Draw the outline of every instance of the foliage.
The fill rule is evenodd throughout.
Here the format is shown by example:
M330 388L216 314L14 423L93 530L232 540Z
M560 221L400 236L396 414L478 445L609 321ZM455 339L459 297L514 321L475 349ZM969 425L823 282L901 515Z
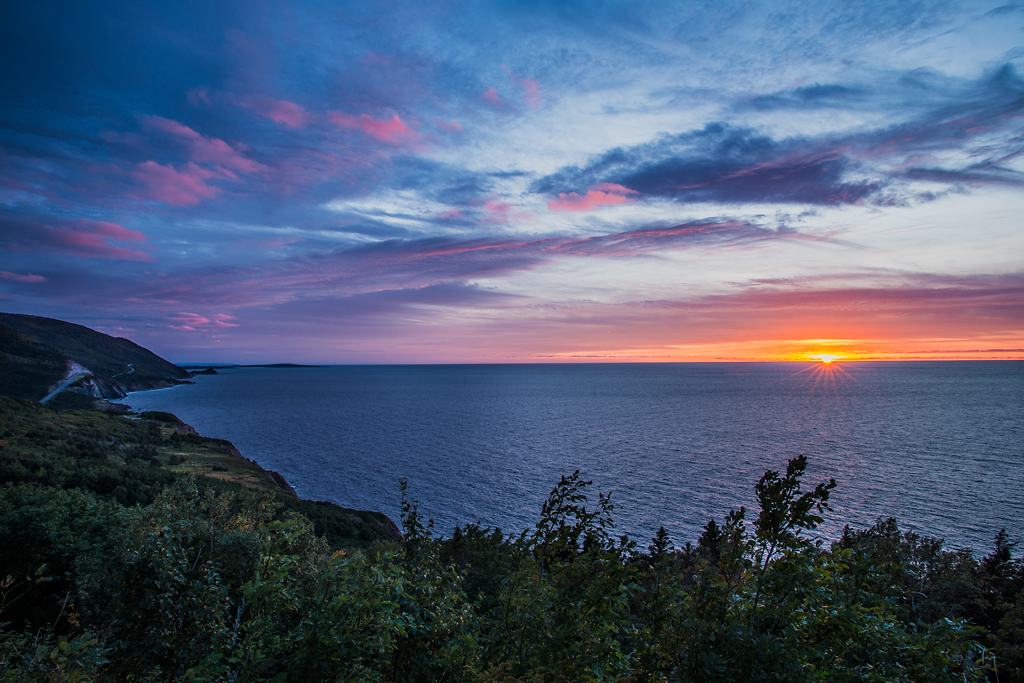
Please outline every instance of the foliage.
M392 522L380 513L351 510L327 502L303 501L281 488L271 474L237 454L230 442L182 433L170 426L182 424L170 413L146 412L138 420L96 411L70 410L59 412L30 401L0 396L0 483L24 484L87 491L126 506L151 504L166 487L184 475L198 475L200 488L235 492L247 487L273 492L283 508L304 515L313 521L318 535L326 535L333 548L366 547L376 541L399 536Z
M149 504L173 478L171 472L163 468L156 449L164 440L156 426L94 411L76 411L60 414L34 403L0 396L0 483L28 483L57 488L88 490L125 505Z
M5 680L378 681L835 681L959 681L1021 681L1024 569L1006 533L998 535L992 553L978 560L969 551L945 551L941 541L900 530L894 520L883 520L868 530L848 530L830 546L807 536L827 512L832 481L803 490L806 459L796 458L783 473L768 471L755 488L761 508L751 523L743 507L707 525L696 546L674 547L662 528L644 552L627 538L614 536L611 499L599 494L594 501L579 471L561 479L544 504L536 525L516 536L471 524L459 527L450 538L439 538L401 482L404 543L378 543L366 549L332 552L307 518L282 508L275 496L178 480L146 507L127 507L85 491L19 485L0 489L0 536L10 577L3 586L0 674Z
M489 653L491 660L507 661L516 674L538 671L551 678L562 673L572 680L614 678L629 671L628 655L621 646L627 597L631 588L633 569L626 561L635 544L624 537L617 540L611 536L613 507L608 496L600 493L596 506L588 509L585 489L591 482L581 480L578 470L568 477L563 476L542 507L541 517L532 532L524 531L518 541L522 559L505 581L495 622L490 632Z

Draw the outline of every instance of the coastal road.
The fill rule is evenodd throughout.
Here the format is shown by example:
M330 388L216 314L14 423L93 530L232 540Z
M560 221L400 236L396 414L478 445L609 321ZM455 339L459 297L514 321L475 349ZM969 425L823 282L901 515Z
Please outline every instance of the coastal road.
M127 372L119 373L115 375L111 376L111 379L128 374L132 374L135 370L134 364L130 363L126 365L130 368Z
M38 402L44 404L54 396L59 393L68 386L78 380L85 377L91 376L92 372L78 372L62 382L58 387Z

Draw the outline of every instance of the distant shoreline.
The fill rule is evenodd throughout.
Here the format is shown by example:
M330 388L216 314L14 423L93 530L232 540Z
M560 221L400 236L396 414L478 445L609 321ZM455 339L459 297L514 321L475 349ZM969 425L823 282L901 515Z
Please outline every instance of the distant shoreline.
M327 367L322 365L311 365L287 363L279 363L275 364L178 364L178 367L188 370L202 368L223 369L246 368L310 368Z

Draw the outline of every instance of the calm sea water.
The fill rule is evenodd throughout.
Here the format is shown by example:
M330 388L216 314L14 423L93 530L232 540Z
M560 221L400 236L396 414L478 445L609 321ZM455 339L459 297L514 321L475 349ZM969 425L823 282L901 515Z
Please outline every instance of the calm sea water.
M809 457L808 485L833 477L838 483L823 532L834 538L845 524L866 527L880 517L895 516L903 527L947 539L949 546L990 550L992 536L1003 526L1019 541L1024 535L1024 362L967 361L818 364L768 363L401 366L227 369L216 376L198 376L194 385L132 394L123 401L137 410L170 410L204 435L230 439L244 455L282 473L303 497L399 516L398 478L407 476L413 496L445 533L461 522L476 521L517 532L536 523L540 505L561 475L578 470L593 483L592 492L612 492L617 529L645 544L663 524L677 545L696 540L707 520L740 505L757 510L753 487L766 469L783 469L788 459L803 453Z

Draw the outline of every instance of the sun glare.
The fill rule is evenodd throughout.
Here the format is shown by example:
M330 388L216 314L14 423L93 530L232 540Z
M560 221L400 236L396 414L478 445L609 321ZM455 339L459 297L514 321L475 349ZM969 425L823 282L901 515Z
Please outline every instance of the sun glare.
M800 386L807 391L807 397L831 394L837 398L861 383L848 371L855 369L847 361L857 360L856 353L844 353L837 351L829 352L803 352L794 354L791 359L798 362L797 369L787 379L801 378Z

